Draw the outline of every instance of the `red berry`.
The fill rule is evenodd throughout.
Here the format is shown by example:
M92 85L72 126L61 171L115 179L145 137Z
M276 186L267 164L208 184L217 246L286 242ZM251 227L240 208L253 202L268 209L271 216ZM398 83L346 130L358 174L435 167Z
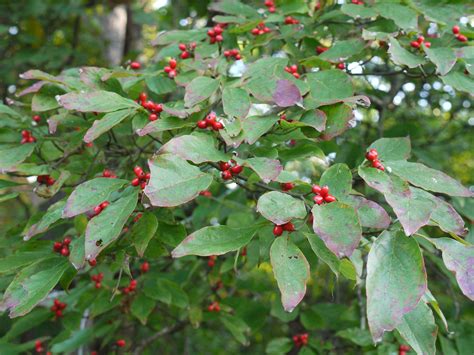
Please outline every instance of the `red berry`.
M273 229L273 235L277 237L277 236L281 236L283 232L283 227L279 225L275 225Z
M410 351L411 347L410 349L410 346L403 344L399 346L399 351Z
M255 28L251 30L251 34L257 36L255 35L259 35L260 30L257 28Z
M41 117L38 115L34 115L32 118L32 120L38 123L41 121Z
M197 122L197 127L201 129L206 129L207 127L207 122L205 120L201 120Z
M429 42L424 42L424 46L427 48L430 48L431 47L431 43Z
M123 339L120 339L116 341L116 345L119 347L125 347L126 343L127 342Z
M370 161L376 160L378 158L378 154L376 150L377 149L370 149L366 154L366 159Z
M324 197L320 196L321 195L317 195L313 197L313 199L316 204L321 205L324 201Z
M129 286L129 287L134 288L137 286L137 280L131 280Z
M140 188L143 189L145 188L147 183L145 182L147 181L144 181L140 183Z
M105 177L110 178L112 174L113 173L109 170L107 169L106 168L103 172L102 176Z
M323 53L329 49L330 48L319 46L316 47L316 52L319 54Z
M94 207L93 211L95 215L97 215L101 213L102 209L100 206L101 205Z
M460 33L460 27L458 25L454 25L452 28L452 33L456 35Z
M182 59L186 59L190 57L190 53L186 51L185 51L181 53L180 58Z
M424 36L420 35L419 37L418 35L417 41L419 44L423 43L425 40Z
M68 248L67 247L63 247L61 250L61 255L65 256L65 257L69 256L70 252Z
M283 183L282 182L281 187L283 191L288 191L292 190L295 186L293 183L289 182L285 183Z
M420 43L417 41L414 41L410 42L411 47L415 48L419 48L420 47Z
M169 63L169 67L172 69L175 69L177 65L177 63L176 59L172 58L171 60L170 58L168 65Z
M146 173L144 178L146 179L144 180L149 180L151 177L151 173Z
M329 188L328 186L325 186L321 187L320 195L323 197L327 196L329 192Z
M330 203L336 201L336 198L333 196L329 194L328 195L324 197L324 201L328 203Z
M97 289L101 288L101 282L96 282L95 285L96 290Z
M133 170L135 175L138 177L140 177L143 173L143 169L139 166L135 166Z
M337 66L338 69L343 70L345 69L345 64L343 63L338 63Z
M218 121L214 121L212 124L212 128L217 131L218 130L220 130L224 128L223 124L222 123Z
M140 180L139 178L135 178L131 181L131 185L134 186L138 186L140 184Z
M56 317L58 317L58 318L63 316L62 311L61 310L57 310L55 313Z
M131 69L137 70L141 68L141 64L138 62L134 61L133 63L132 61L130 65Z
M97 262L95 258L93 259L89 259L88 262L91 267L92 267L96 266Z
M285 231L291 232L295 230L295 228L292 222L287 222L286 224L282 225L282 229Z
M219 165L219 169L222 171L229 170L231 166L230 165L228 162L220 162Z
M71 242L71 238L67 237L63 240L63 244L65 245L69 245Z
M176 77L177 73L176 70L170 70L168 75L170 79L171 78L172 78Z
M182 43L179 44L179 48L181 51L185 51L186 49L186 45Z
M62 243L58 242L54 242L53 246L53 250L57 252L60 252L62 248Z
M149 121L156 121L158 118L159 117L155 114L153 113L149 115Z
M231 173L236 175L241 173L243 171L243 167L240 165L236 165L230 168Z
M467 40L467 37L461 34L458 34L456 37L458 41L463 42L467 42L468 38Z
M110 203L107 201L105 201L101 203L100 206L102 209L105 209Z
M313 185L312 188L312 193L316 194L320 194L321 190L321 187L318 185Z
M226 171L222 171L221 175L223 179L224 180L228 180L232 179L232 174L230 170L224 170Z
M140 267L140 270L144 273L148 272L149 270L149 264L148 262L144 262Z
M223 36L221 35L216 35L215 40L218 42L222 42L223 40Z

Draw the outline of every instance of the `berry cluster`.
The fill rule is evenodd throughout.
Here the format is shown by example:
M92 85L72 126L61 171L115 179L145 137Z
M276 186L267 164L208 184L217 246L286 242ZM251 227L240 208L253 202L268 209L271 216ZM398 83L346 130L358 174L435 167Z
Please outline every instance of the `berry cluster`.
M214 112L210 112L205 118L204 120L201 120L197 122L197 127L201 129L204 129L211 128L216 131L217 131L224 128L224 127L222 123L223 122L217 121L217 117L215 113Z
M282 225L274 225L273 232L274 236L277 237L282 235L284 231L291 232L295 231L295 228L292 222L288 222Z
M295 25L300 23L299 20L296 19L290 16L287 16L285 19L284 23L287 25Z
M269 33L271 30L263 23L265 22L260 22L257 26L251 30L251 34L255 36L264 35L262 34Z
M290 65L292 66L287 66L285 67L285 71L291 74L297 79L301 78L300 77L300 74L298 72L298 66L296 65Z
M240 60L241 58L241 56L239 50L235 49L231 49L233 50L228 50L224 51L224 56L227 58L233 57L236 60Z
M137 285L137 281L133 279L132 279L129 284L128 286L123 289L124 294L126 294L131 293L135 291Z
M456 39L461 42L467 42L468 40L466 36L460 33L460 27L457 25L456 25L452 27L452 32L455 36Z
M142 218L143 214L140 212L141 213L137 213L133 220L134 224L135 223L141 218Z
M194 56L194 51L196 47L196 42L193 42L187 46L186 44L182 43L179 44L179 48L182 53L181 52L180 58L183 59L187 59L193 56Z
M225 24L217 24L217 25L212 28L213 29L208 30L207 34L209 38L211 44L213 44L217 42L222 42L223 40L223 33L225 26Z
M110 203L108 201L104 201L93 209L93 217L99 215Z
M400 355L406 355L407 352L411 350L410 346L402 344L402 345L399 346L398 353Z
M37 177L37 181L39 184L43 184L48 186L52 186L55 182L55 179L53 178L49 175L40 175L38 176Z
M240 174L243 170L243 166L240 165L236 163L236 161L232 159L233 160L231 160L227 162L220 162L219 164L219 168L221 171L221 175L222 179L226 180L230 180L235 175L236 175Z
M102 281L104 276L103 273L99 273L95 275L93 275L92 274L91 279L95 284L95 288L97 289L101 288L101 281Z
M63 316L63 311L67 306L67 304L62 302L55 298L53 306L50 308L52 312L53 312L55 313L55 317L58 318Z
M370 149L366 154L366 159L370 161L372 166L373 167L382 171L386 170L385 169L381 162L378 159L378 154L376 149Z
M134 70L138 70L141 69L141 65L140 63L136 61L132 61L130 64L130 68Z
M145 261L141 264L140 269L142 273L146 273L148 272L150 268L149 263Z
M207 308L207 310L210 312L220 312L220 306L218 302L216 301L212 302Z
M281 183L280 185L282 190L284 191L288 191L292 190L295 186L295 184L290 182L285 182L287 183Z
M137 166L133 169L135 176L136 174L136 178L132 179L131 184L133 186L140 186L141 189L144 189L149 180L151 176L151 174L149 173L145 173L141 167Z
M112 171L108 169L104 169L103 174L102 172L102 177L109 178L117 178L117 175Z
M329 49L328 47L318 46L317 45L316 50L317 54L321 54L328 50Z
M215 261L217 258L217 256L216 255L212 255L208 257L208 263L207 261L208 266L212 268L213 267L215 266Z
M123 339L119 339L116 341L116 345L119 347L121 347L121 348L126 346L126 341Z
M267 9L270 13L274 13L276 10L276 9L275 5L274 0L266 0L264 3L264 4L267 8Z
M417 39L417 40L410 42L410 46L417 49L420 48L421 44L424 44L425 46L425 47L429 48L431 47L431 43L425 40L424 36L420 35L419 35Z
M41 117L38 115L34 115L32 118L33 121L37 123L39 123L41 121Z
M175 78L178 72L176 68L177 67L177 63L176 59L173 58L169 60L168 64L169 65L164 67L164 72L168 74L168 77L172 79Z
M154 121L158 119L160 114L163 110L163 105L161 104L156 103L150 100L147 100L147 95L145 92L141 92L139 96L138 101L141 105L144 108L150 112L149 117L149 121Z
M336 198L332 195L329 194L329 187L327 186L320 187L319 185L313 185L312 187L312 191L315 195L313 198L314 202L319 205L323 204L324 202L329 203L336 201Z
M54 252L56 252L66 257L70 255L70 253L69 246L71 242L71 238L67 237L66 236L62 242L54 242L53 247Z
M301 347L307 345L308 341L308 334L306 333L302 333L304 334L298 334L293 336L293 341L296 347Z
M32 143L36 142L36 138L34 137L30 131L26 130L22 130L21 135L22 135L21 144Z
M359 5L364 5L364 2L360 0L351 0L352 4Z

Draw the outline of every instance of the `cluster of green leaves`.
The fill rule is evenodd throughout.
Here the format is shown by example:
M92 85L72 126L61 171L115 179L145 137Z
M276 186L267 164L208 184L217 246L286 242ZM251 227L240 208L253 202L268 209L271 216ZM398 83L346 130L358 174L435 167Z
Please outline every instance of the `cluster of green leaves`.
M450 5L450 11L436 3L421 1L410 3L378 1L370 5L324 5L319 9L300 0L277 2L277 13L270 14L234 0L213 2L214 23L226 24L221 44L208 44L206 27L160 33L155 40L157 61L143 69L83 67L69 69L56 76L35 69L23 73L22 79L36 81L24 91L23 101L0 106L3 143L0 148L0 171L9 177L0 181L0 189L13 191L0 195L0 201L12 201L25 191L23 176L51 175L56 181L50 186L35 184L34 193L50 201L49 208L7 230L1 241L0 290L4 290L0 308L5 314L5 333L0 340L0 350L13 354L33 348L34 342L20 342L21 336L34 328L36 338L46 342L51 352L66 353L82 348L112 350L116 339L127 338L127 349L136 353L152 352L157 345L169 354L192 346L195 352L215 352L226 343L233 352L250 345L258 353L287 353L294 347L290 336L309 331L309 344L299 349L301 354L349 352L386 353L405 341L419 354L434 354L438 346L445 353L468 350L472 335L465 336L461 321L449 325L440 306L445 300L445 286L428 286L428 279L448 283L450 291L457 287L470 301L474 299L474 250L463 219L452 204L467 218L473 194L458 181L411 158L410 138L380 138L367 147L376 149L385 171L374 169L364 157L364 148L353 161L332 163L328 156L354 125L354 112L369 108L372 100L354 82L351 70L336 70L335 63L369 62L375 55L395 74L427 80L432 76L457 90L473 94L472 46L452 41L451 27L466 10L464 4ZM179 60L177 78L169 78L164 71L170 57L179 57L179 43L198 43L192 58ZM430 49L409 50L410 39L427 29L432 22L439 27ZM158 121L148 121L148 112L136 101L141 91L164 106ZM327 185L336 202L314 205L311 184ZM231 160L245 169L230 181L221 180L218 163ZM220 131L201 130L195 124L213 111L225 127ZM136 164L152 175L143 190L130 184ZM52 252L53 240L62 241L65 235L73 236L68 258ZM49 309L55 297L68 304L61 323ZM271 229L291 221L297 230L275 238ZM225 49L239 48L243 60L237 62L222 55ZM19 145L21 129L31 130L36 142ZM249 32L262 21L272 30L256 38ZM338 302L331 302L334 287L347 290ZM103 272L102 288L96 289L90 277ZM299 65L300 79L285 71L286 65ZM91 212L105 200L111 203L99 215ZM124 291L132 278L139 282L135 292ZM323 172L318 175L305 167L308 162L319 166ZM211 301L221 304L220 312L206 311ZM300 21L296 26L283 24L289 14ZM112 169L118 178L102 177L103 169ZM331 49L315 56L315 46L327 46ZM150 272L139 271L145 259L151 266ZM42 114L40 124L32 124L31 115ZM188 340L170 344L166 337ZM290 191L281 187L287 182L295 185ZM431 276L429 266L439 273Z

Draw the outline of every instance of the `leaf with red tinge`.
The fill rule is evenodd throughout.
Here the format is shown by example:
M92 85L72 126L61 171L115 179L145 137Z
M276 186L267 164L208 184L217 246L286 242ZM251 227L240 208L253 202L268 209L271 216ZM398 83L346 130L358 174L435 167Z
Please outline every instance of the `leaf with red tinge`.
M367 317L372 337L375 342L381 341L384 332L393 330L402 323L403 317L417 306L427 289L427 276L421 251L416 241L412 237L407 237L401 232L384 231L375 241L368 255L366 288L367 294Z
M88 143L92 142L103 134L108 131L128 117L135 111L131 109L126 109L122 110L108 113L102 118L94 121L92 127L90 127L83 138L84 142Z
M213 255L221 255L229 252L238 250L248 244L253 237L256 231L256 227L240 228L233 228L223 225L205 227L196 231L185 238L171 253L173 258L182 257L188 255L208 256Z
M367 199L361 196L353 195L349 195L342 201L352 206L356 211L359 217L361 226L367 228L382 229L386 229L390 225L391 221L390 217L383 207L373 201Z
M283 169L282 165L278 160L261 157L250 158L245 160L237 159L238 163L248 167L255 171L260 178L266 183L271 181L275 181L278 177Z
M468 298L474 301L474 245L464 245L461 243L449 238L428 238L438 249L442 251L442 257L447 269L455 273L456 279L461 290Z
M180 205L190 201L197 197L201 191L205 190L209 187L213 180L212 176L201 171L198 167L191 165L184 159L174 154L162 154L149 161L151 176L150 180L144 191L153 206L166 207L172 207Z
M326 115L327 119L325 129L320 139L326 140L330 140L335 137L340 135L351 127L350 122L354 116L352 108L346 104L335 104L337 105L326 106L321 108Z
M258 200L257 210L263 217L277 225L282 225L294 219L301 219L305 218L307 214L306 211L304 201L293 197L284 193L276 191L265 192Z
M321 132L326 128L327 117L324 111L318 110L320 109L314 109L316 110L311 110L304 113L301 118L299 122L303 123L307 126L314 128L316 131Z
M134 210L138 201L138 191L134 191L126 195L111 203L98 215L92 218L87 225L85 236L85 255L87 260L95 259L99 253L119 237L127 220Z
M126 109L137 109L141 107L135 102L116 93L107 91L91 91L93 92L79 93L74 92L59 96L58 101L63 107L69 110L75 110L81 112L111 112Z
M281 299L284 310L291 313L302 300L306 292L306 284L310 276L310 270L309 265L304 255L301 251L289 238L280 237L275 239L270 250L270 258L274 274L278 284L281 294Z
M161 147L157 154L165 154L167 153L176 155L184 159L189 160L196 164L207 162L227 161L228 157L221 151L216 148L216 141L213 136L203 133L196 132L191 135L185 135L173 138Z
M61 219L62 213L65 203L66 202L62 200L57 202L50 206L46 212L39 221L31 226L26 233L24 240L27 241L36 235L44 232L54 223Z
M186 86L184 99L185 107L192 107L201 102L207 99L212 96L219 86L219 82L218 80L203 76L201 76L194 79Z
M328 204L320 205L315 205L312 210L313 217L313 230L324 242L328 248L337 256L341 258L345 256L350 257L359 244L362 237L362 231L358 217L353 207L336 201Z
M276 104L281 107L289 107L301 102L302 98L301 94L297 86L290 81L286 80L278 80L276 84L275 90L273 94L273 99Z

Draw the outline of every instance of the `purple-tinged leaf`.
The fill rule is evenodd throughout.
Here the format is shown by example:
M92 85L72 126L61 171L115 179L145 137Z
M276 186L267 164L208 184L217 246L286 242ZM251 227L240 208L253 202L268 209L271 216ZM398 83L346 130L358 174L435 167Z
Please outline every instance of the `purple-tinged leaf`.
M387 169L391 169L392 173L406 180L412 184L423 189L453 196L470 197L474 196L474 194L471 192L456 180L447 175L442 172L432 169L422 164L404 161L393 161L389 162L386 162L385 166Z
M429 238L429 241L433 243L442 253L443 260L448 270L452 271L455 275L456 279L461 290L465 296L474 301L474 245L465 245L459 242L449 238Z
M190 201L197 197L201 191L206 190L212 182L212 176L201 171L198 167L191 165L185 160L177 155L173 154L163 154L157 156L148 162L150 167L151 177L149 182L144 191L153 206L166 207L172 207L181 205Z
M301 118L299 122L303 123L307 126L314 128L316 131L320 132L324 131L326 127L327 117L324 111L318 110L320 109L314 109L316 110L311 110L304 113Z
M21 97L31 93L36 93L45 85L49 83L46 81L39 81L30 86L26 88L16 95L17 97Z
M126 180L100 177L85 182L76 187L76 188L69 197L63 212L63 218L67 218L75 216L91 210L102 202L107 201L112 193L118 190L129 182Z
M354 195L350 195L343 199L343 202L348 204L352 206L356 211L359 217L361 226L367 228L382 229L386 229L390 225L391 221L390 217L383 207L376 203L361 196Z
M384 194L385 199L393 209L403 227L406 235L412 235L420 228L428 224L432 213L437 204L430 200L422 197L415 198L409 188L408 184L395 176L391 176L386 173L374 168L364 167L359 167L359 174L369 186Z
M185 107L189 108L194 106L199 103L207 99L213 95L220 85L218 80L203 76L201 76L194 79L186 86L184 99Z
M87 260L95 259L99 253L119 237L125 224L137 205L138 199L138 191L133 191L133 192L118 199L118 200L111 203L98 215L92 218L87 225L85 236L85 256Z
M294 219L301 219L305 218L307 214L303 200L298 199L284 193L276 191L273 191L264 193L258 200L256 210L266 219L277 225L282 225Z
M74 92L59 96L58 101L60 105L69 110L75 110L81 112L111 112L126 109L139 109L140 107L137 103L120 95L113 92L105 91L91 91L93 92L77 93Z
M406 237L401 231L395 232L384 231L375 241L368 255L366 288L367 294L367 315L370 331L375 342L381 341L384 332L393 330L402 323L403 317L416 307L427 290L426 272L420 248L414 238Z
M341 258L345 256L350 257L359 244L362 237L362 231L358 217L353 207L339 202L332 202L332 203L321 205L315 205L312 210L313 218L313 230L324 242L328 248L337 256Z
M175 103L173 104L167 103L163 105L163 111L174 117L182 118L186 118L193 114L194 113L196 113L200 111L200 107L198 106L191 108L185 108L183 104L181 103Z
M423 49L430 60L436 65L438 73L443 76L447 74L454 66L456 64L457 58L456 54L453 48L448 47L434 48L427 48L425 45Z
M282 165L278 160L261 157L248 158L250 159L242 160L238 159L238 163L242 164L242 165L250 168L266 183L277 180L278 177L283 169Z
M310 276L310 270L309 265L304 255L301 251L289 238L280 237L275 239L270 250L270 258L275 278L281 293L281 299L284 310L291 313L302 300L306 292L306 284Z
M338 104L336 105L326 106L320 109L325 113L327 118L326 125L325 129L320 139L326 140L330 140L335 137L340 135L351 127L350 122L354 116L353 111L351 107L345 104Z
M182 257L188 255L208 256L213 255L221 255L229 252L238 250L248 244L253 237L257 229L253 227L241 228L233 228L223 225L205 227L187 236L171 253L173 258Z
M197 164L205 162L209 162L228 161L226 154L216 148L216 142L212 135L201 133L195 133L191 135L185 135L173 138L160 148L157 154L173 154Z
M110 112L105 115L100 119L94 120L92 127L90 127L83 138L84 142L88 143L92 142L99 137L104 133L108 131L118 124L131 115L135 111L132 109L126 109L118 111Z
M37 223L33 224L28 230L25 235L23 239L27 241L36 235L44 232L54 223L61 219L63 208L65 204L65 201L59 201L54 204L50 206L46 212Z
M286 80L278 80L276 84L275 90L273 94L273 99L276 104L281 107L290 107L302 101L302 97L300 92L297 86L290 81Z

